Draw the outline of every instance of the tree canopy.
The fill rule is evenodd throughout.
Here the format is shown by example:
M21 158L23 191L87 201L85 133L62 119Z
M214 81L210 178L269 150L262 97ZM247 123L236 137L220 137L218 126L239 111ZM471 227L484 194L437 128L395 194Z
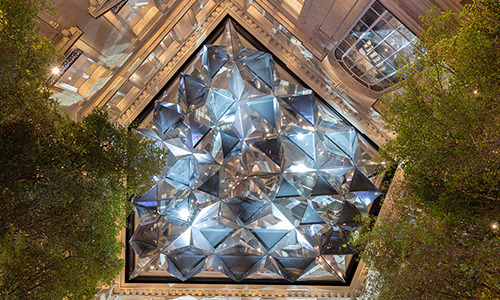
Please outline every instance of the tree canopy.
M382 148L382 157L399 165L404 171L404 184L398 189L403 190L386 208L391 213L386 217L381 217L371 232L363 233L359 242L367 246L362 258L376 271L372 283L381 299L498 299L500 295L500 243L498 230L500 211L500 3L496 0L477 0L460 14L449 11L439 13L434 9L423 17L424 26L413 56L402 59L400 66L401 82L381 111L389 128L397 133L397 137Z
M72 121L60 111L56 102L50 98L52 85L47 81L51 65L58 60L55 47L46 39L39 36L36 30L36 16L40 9L49 9L44 0L0 0L0 95L0 194L2 207L0 211L0 299L93 299L99 285L109 284L123 267L123 262L119 257L123 247L116 237L126 225L126 217L130 213L129 196L144 192L152 183L152 176L161 170L164 153L149 142L141 140L126 128L118 127L110 123L106 111L96 110L79 122Z

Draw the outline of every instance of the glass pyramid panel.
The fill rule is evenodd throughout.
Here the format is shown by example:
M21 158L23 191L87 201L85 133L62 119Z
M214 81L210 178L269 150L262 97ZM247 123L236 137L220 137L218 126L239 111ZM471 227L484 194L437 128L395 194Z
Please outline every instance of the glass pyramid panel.
M213 271L220 272L220 276L236 281L264 278L280 278L290 281L320 279L341 282L346 280L346 264L357 251L348 241L350 233L358 229L357 214L366 214L380 193L367 176L372 176L370 156L363 148L364 142L353 127L347 124L324 104L317 100L311 90L303 87L274 62L272 55L249 48L245 39L240 38L230 20L215 45L205 45L191 66L179 76L177 94L162 95L156 104L152 129L139 129L140 135L157 141L158 147L167 147L170 152L164 173L158 175L157 185L148 193L134 200L140 224L129 242L139 259L134 275L148 272L146 267L163 269L166 275L185 281L192 277L214 276Z

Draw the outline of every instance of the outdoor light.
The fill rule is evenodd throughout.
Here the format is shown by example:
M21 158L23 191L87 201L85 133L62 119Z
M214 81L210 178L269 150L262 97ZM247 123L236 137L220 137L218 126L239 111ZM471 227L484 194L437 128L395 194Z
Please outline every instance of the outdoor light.
M61 70L57 67L53 67L52 72L53 75L58 75L60 71Z

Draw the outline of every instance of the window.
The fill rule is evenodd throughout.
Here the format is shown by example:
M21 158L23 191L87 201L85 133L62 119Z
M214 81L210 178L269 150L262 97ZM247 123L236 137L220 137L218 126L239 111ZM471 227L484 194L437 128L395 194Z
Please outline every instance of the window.
M141 31L145 28L148 23L159 11L151 0L141 1L134 0L130 0L125 4L124 4L117 14L131 29L136 35L140 35Z
M255 9L258 12L263 16L272 24L274 24L275 20L273 16L270 14L264 9L255 2L252 2L252 5Z
M344 39L337 47L334 52L336 59L343 68L359 82L369 89L376 91L380 91L384 90L397 81L397 60L402 56L411 55L416 39L415 35L377 1L375 1L370 8L366 11Z

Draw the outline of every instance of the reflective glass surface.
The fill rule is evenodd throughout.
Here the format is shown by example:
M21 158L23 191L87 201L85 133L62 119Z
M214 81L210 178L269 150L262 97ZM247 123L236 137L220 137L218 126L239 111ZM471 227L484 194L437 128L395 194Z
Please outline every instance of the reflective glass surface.
M416 41L416 36L407 28L402 24L376 0L351 30L334 52L336 59L343 68L359 82L369 89L377 91L381 91L389 87L393 82L397 81L397 60L402 55L412 55L413 46L412 42Z
M141 220L129 242L139 260L131 278L153 269L160 269L183 281L208 271L215 272L235 281L251 278L280 278L293 281L321 276L344 282L346 278L346 262L357 251L349 242L349 235L360 227L355 216L368 213L371 203L381 194L368 178L373 174L370 161L362 147L363 141L354 128L346 124L324 104L316 100L311 90L282 79L270 54L244 47L230 22L216 45L205 45L186 73L180 74L177 93L168 88L156 104L152 128L137 130L145 137L156 140L158 146L169 148L168 164L158 179L157 185L148 193L134 200L136 215Z

